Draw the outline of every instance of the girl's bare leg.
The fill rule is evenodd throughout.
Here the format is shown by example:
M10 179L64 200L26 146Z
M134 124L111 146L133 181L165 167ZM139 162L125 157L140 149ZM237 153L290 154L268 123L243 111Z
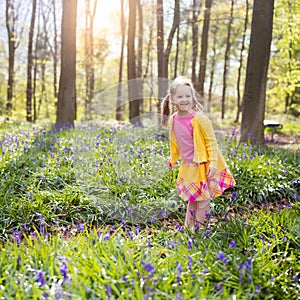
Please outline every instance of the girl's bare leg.
M197 202L197 207L195 212L195 216L196 220L199 224L201 226L204 224L207 218L207 213L209 213L210 207L210 200L205 200Z
M189 229L194 229L195 221L196 212L197 208L197 202L188 202L186 213L185 220L185 227Z

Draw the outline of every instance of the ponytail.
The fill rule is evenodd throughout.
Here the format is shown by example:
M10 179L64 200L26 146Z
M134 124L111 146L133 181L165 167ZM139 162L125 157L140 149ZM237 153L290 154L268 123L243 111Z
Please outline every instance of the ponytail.
M164 99L161 105L161 124L163 128L167 128L169 117L170 117L172 108L171 107L170 94L168 94Z

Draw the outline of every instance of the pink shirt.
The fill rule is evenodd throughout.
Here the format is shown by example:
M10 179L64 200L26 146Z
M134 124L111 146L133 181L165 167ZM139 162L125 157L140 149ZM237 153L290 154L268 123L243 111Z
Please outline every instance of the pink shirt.
M191 121L194 117L194 113L184 117L180 117L177 113L174 115L174 119L173 128L179 145L180 151L182 157L185 162L189 163L193 162L194 152L193 130L192 126Z

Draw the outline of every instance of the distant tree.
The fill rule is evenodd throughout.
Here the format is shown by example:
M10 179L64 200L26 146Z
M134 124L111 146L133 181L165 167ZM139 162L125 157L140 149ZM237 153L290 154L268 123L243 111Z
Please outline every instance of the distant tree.
M7 119L9 119L11 115L12 111L12 102L14 95L15 68L15 54L16 50L19 45L19 41L17 35L17 28L16 24L19 17L20 4L16 4L14 0L6 0L6 26L8 38L8 73L7 94L7 98L6 111Z
M216 25L212 26L212 53L210 61L211 61L210 66L209 88L208 93L208 98L207 111L210 112L212 99L212 92L214 83L214 79L216 63L217 49L216 50L217 40L217 35L218 27L219 26Z
M267 77L270 53L270 47L272 39L274 0L254 0L253 13L251 28L251 33L249 51L246 74L245 90L244 94L242 115L241 134L240 142L245 142L249 141L253 144L265 144L264 133L264 127L263 123L265 111L265 101Z
M139 108L140 114L143 113L143 81L142 77L143 63L143 44L144 36L143 15L143 6L141 2L141 0L136 0L138 16L138 37L137 58L137 91L138 97L137 101L139 102Z
M242 42L240 51L239 62L238 74L237 81L237 112L235 122L236 124L239 120L239 116L241 111L241 94L240 90L241 76L243 66L244 54L246 38L247 28L248 28L249 10L249 0L245 0L246 8L244 25L242 38Z
M76 118L76 27L77 5L77 0L63 0L62 26L61 63L61 68L58 97L56 121L55 127L60 128L68 126L74 126L74 122Z
M224 119L225 115L225 103L226 97L227 81L227 77L229 69L229 63L231 43L231 35L233 19L233 12L235 0L231 0L231 5L229 23L228 22L227 32L226 45L224 61L223 78L223 83L221 105L221 118Z
M118 85L117 99L116 108L116 120L121 121L123 117L122 100L122 90L123 70L124 53L126 33L125 35L126 30L125 11L124 4L124 0L120 0L121 6L120 26L121 32L121 47L119 63L119 76L118 80L119 84Z
M135 125L139 125L139 118L140 114L139 107L139 101L137 101L138 97L137 92L136 59L135 48L135 39L136 17L136 0L129 0L129 7L128 30L127 53L127 72L128 86L129 108L129 121Z
M207 59L208 40L210 21L210 12L212 4L212 0L206 0L205 3L204 19L202 33L201 43L200 62L199 72L198 79L198 89L199 93L203 98L204 94L204 89L205 75L206 71Z
M27 79L26 100L26 119L29 123L33 121L32 110L32 95L33 97L32 90L33 89L32 82L32 78L33 58L33 40L35 24L36 14L36 10L37 2L38 1L34 0L32 2L32 9L30 27L29 31L28 46L27 67Z
M86 114L89 110L90 105L94 97L95 80L94 67L94 20L96 12L97 5L97 1L92 2L91 0L85 0L85 8L86 6L85 16L86 20L85 25L85 73L86 81L85 86L86 84L85 99L85 112Z
M165 95L165 88L162 83L162 78L166 78L167 74L164 72L166 71L164 67L165 66L164 61L164 28L163 5L163 1L161 0L157 0L157 65L159 82L158 91L158 97L160 101L161 100L162 100ZM158 112L160 109L160 102L159 100L158 104Z
M199 28L198 24L199 20L199 16L201 9L201 0L193 0L192 13L192 71L191 69L192 75L192 82L194 83L195 87L198 87L196 72L196 67L198 55L198 51L199 45L198 47L199 41L198 43L199 32Z

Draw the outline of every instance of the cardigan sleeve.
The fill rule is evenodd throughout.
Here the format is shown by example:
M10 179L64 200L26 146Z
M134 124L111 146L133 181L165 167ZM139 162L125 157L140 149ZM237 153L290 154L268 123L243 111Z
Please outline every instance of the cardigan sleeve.
M176 136L174 132L173 125L173 119L174 115L173 114L169 120L169 125L168 123L169 129L169 135L170 153L170 162L173 164L178 161L181 157L181 154L179 150L179 147Z
M204 139L205 146L208 155L208 159L211 167L217 168L218 158L218 147L216 138L213 129L211 122L207 116L201 113L197 113L196 116L196 121L197 127L202 135ZM200 150L202 147L203 149L203 145L199 145Z

